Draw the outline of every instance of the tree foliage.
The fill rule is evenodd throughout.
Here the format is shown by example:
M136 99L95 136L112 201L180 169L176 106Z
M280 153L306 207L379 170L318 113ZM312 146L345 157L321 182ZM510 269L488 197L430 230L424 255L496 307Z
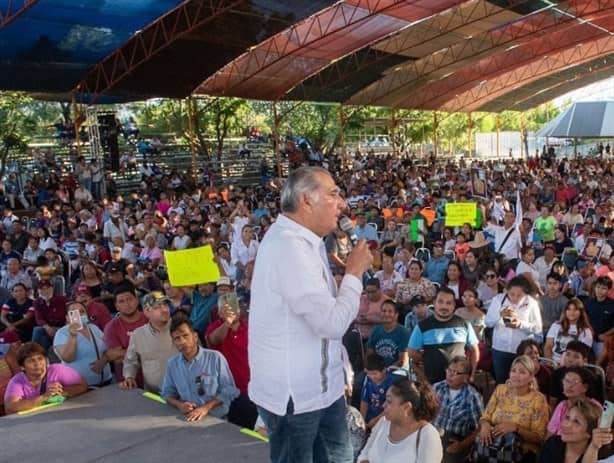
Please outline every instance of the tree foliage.
M35 131L37 126L37 121L31 108L32 100L28 95L20 92L0 92L0 179L3 178L6 170L6 165L10 155L15 152L27 150L27 144L30 138Z

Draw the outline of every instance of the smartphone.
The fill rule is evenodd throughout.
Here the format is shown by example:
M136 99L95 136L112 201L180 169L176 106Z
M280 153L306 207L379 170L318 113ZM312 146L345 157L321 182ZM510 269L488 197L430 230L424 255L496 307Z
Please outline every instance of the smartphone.
M69 320L69 324L73 324L74 323L78 325L78 330L84 329L83 328L83 323L82 323L80 311L77 309L73 310L70 310L68 313Z
M600 418L598 427L601 429L611 429L612 424L614 416L614 403L606 400L604 404L604 409L602 413Z
M231 292L226 294L219 296L218 301L218 307L222 307L226 304L231 308L229 309L235 313L239 313L239 303L238 298L236 292Z

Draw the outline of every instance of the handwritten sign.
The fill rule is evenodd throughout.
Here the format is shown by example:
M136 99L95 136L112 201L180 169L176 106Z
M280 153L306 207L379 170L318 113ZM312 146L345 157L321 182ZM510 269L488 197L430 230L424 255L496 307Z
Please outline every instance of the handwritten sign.
M214 259L213 251L210 245L177 251L164 251L165 260L171 285L176 287L187 286L204 283L216 282L220 276L219 268Z
M475 202L469 202L465 203L447 203L445 207L446 213L445 222L445 226L461 226L465 223L468 223L475 227L477 215L476 212L477 206Z

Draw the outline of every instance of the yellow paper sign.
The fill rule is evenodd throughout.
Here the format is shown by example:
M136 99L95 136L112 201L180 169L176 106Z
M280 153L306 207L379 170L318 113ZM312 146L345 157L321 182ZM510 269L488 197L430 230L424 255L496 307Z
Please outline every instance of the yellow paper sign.
M476 216L477 206L475 202L468 202L464 203L447 203L445 207L446 213L445 222L445 226L461 226L465 223L468 223L475 227L477 216Z
M216 282L220 276L219 268L214 259L213 251L210 245L177 251L164 251L165 260L171 285L176 287L187 286L204 283Z

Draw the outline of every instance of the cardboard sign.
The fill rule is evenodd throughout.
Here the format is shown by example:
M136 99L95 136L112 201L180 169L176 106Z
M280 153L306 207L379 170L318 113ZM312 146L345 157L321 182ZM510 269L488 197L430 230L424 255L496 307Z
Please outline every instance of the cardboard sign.
M219 267L215 261L213 251L210 245L177 251L164 251L165 260L171 285L175 287L190 286L198 284L215 282L219 279L220 275Z
M468 223L475 228L477 215L476 210L477 204L474 202L469 202L465 203L447 203L445 207L446 212L445 221L445 226L461 226L465 223Z

